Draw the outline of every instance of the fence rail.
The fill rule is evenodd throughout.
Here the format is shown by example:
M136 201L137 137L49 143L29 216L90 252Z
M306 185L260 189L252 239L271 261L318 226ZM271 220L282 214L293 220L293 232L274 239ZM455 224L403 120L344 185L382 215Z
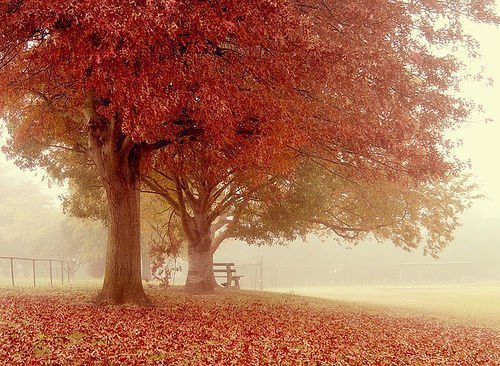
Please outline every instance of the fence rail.
M32 261L32 269L33 287L36 287L36 279L37 275L36 268L36 262L49 262L50 284L52 288L54 284L53 267L53 263L60 266L61 281L61 285L64 285L64 274L65 270L67 274L67 282L69 282L69 272L70 274L69 266L69 262L64 261L59 259L45 258L34 258L18 257L0 256L0 260L10 260L10 273L12 286L15 287L14 261Z

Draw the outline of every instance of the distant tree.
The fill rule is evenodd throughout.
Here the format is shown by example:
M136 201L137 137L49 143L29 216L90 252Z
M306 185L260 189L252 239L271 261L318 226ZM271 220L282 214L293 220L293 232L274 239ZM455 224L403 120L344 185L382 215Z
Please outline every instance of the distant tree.
M1 204L0 219L0 255L9 256L8 255L44 258L53 258L68 261L73 275L81 264L88 263L105 256L105 248L106 232L100 223L87 220L81 220L67 217L61 213L56 201L42 192L40 186L30 182L19 180L14 181L1 169L0 174L0 200Z
M168 215L163 215L168 231L168 247L177 247L171 243L178 243L178 247L184 244L187 248L188 272L185 287L188 292L195 293L210 292L217 286L213 271L213 255L223 241L233 236L233 232L238 224L241 213L246 208L252 193L257 193L263 185L268 185L263 181L255 181L252 176L244 176L245 180L240 182L231 169L220 169L216 175L220 180L210 180L215 177L209 175L210 165L204 166L200 158L205 154L204 150L198 150L190 161L190 170L195 164L199 169L196 175L185 175L178 170L167 172L155 169L143 178L145 189L162 197L166 205L171 206ZM155 248L162 248L161 241ZM160 249L155 253L161 253Z
M351 165L361 181L380 177L407 182L442 177L460 168L449 156L450 146L444 132L467 118L471 105L450 93L459 81L459 63L452 56L439 57L431 52L443 46L465 47L472 57L477 45L463 32L462 21L496 22L491 1L413 2L364 1L360 2L261 0L250 2L226 0L219 3L189 1L125 2L85 0L76 2L25 0L11 0L0 3L0 106L13 138L8 148L23 166L50 165L53 149L85 150L91 156L106 192L109 214L109 231L105 280L97 300L106 303L147 303L140 279L139 187L141 169L149 166L146 154L156 149L166 147L159 163L166 171L182 173L183 179L175 183L183 190L179 205L187 199L186 181L190 156L204 150L203 160L208 160L207 182L219 182L210 176L231 170L248 171L251 187L276 174L286 175L294 169L296 154L326 161L332 167ZM186 210L190 217L182 218L183 225L197 225L190 233L206 232L207 218ZM202 262L207 263L206 234L192 236ZM207 192L197 192L196 199L203 203Z
M104 226L100 222L74 218L66 218L61 224L61 229L64 239L63 245L59 245L59 252L64 254L65 259L69 262L73 277L75 273L82 265L93 263L102 260L105 256L106 231Z
M305 239L310 234L337 238L341 244L356 244L366 238L373 237L379 241L390 240L397 246L409 251L422 245L425 253L435 256L453 239L452 234L459 224L458 217L478 197L476 187L468 181L467 177L455 177L408 186L394 181L353 181L347 176L332 173L311 161L305 160L293 175L271 179L265 184L251 188L237 182L235 175L227 185L218 184L219 189L206 189L210 186L205 180L183 179L161 171L143 178L152 191L162 196L172 209L168 213L170 232L175 232L176 241L184 239L187 245L189 270L186 282L187 290L195 293L211 291L216 285L212 268L213 256L223 241L230 238L237 238L256 245L285 244L301 237ZM180 234L178 224L170 225L177 217L182 223ZM205 250L193 244L202 242ZM183 183L173 184L175 180Z
M8 256L51 257L65 259L60 255L60 251L54 250L54 246L62 245L63 241L60 224L65 218L51 198L42 192L40 186L30 182L14 179L8 175L4 169L0 169L0 255Z

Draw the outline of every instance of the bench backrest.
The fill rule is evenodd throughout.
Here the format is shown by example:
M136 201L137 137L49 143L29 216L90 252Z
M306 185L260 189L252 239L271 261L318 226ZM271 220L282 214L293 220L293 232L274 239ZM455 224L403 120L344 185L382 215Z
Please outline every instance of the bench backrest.
M224 263L216 262L218 263L213 263L213 269L214 273L226 273L229 279L230 276L231 277L232 274L236 272L236 270L234 267L234 263Z
M235 273L236 271L236 269L215 269L213 270L215 273L219 273L224 272L222 273L230 272Z

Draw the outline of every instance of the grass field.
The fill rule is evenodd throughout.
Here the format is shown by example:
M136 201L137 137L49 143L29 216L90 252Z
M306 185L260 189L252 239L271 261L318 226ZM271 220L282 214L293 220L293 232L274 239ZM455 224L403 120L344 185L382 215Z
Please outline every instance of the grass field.
M93 288L98 287L102 285L102 279L80 279L68 281L66 275L63 282L60 277L54 277L52 281L54 288L63 288L68 286L72 288ZM28 289L33 287L33 277L15 277L15 287ZM36 277L36 286L42 288L50 288L50 277ZM0 277L0 288L12 288L12 283L10 278Z
M434 318L454 323L461 323L472 326L482 326L500 330L500 284L464 284L462 285L433 285L408 287L378 286L338 287L323 287L272 289L274 291L321 298L340 301L363 307L368 307L376 311L389 311L405 315L416 315Z

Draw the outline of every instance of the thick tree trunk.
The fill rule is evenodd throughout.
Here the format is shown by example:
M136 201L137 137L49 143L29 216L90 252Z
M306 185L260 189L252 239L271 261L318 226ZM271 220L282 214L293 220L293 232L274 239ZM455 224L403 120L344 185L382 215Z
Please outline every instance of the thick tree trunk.
M124 184L118 180L106 188L109 206L109 217L108 240L103 287L96 300L102 304L118 304L131 303L139 305L148 305L149 303L143 289L141 278L140 226L138 182Z
M188 249L188 273L185 285L185 289L188 293L195 294L204 294L213 292L218 286L216 282L213 270L213 255L210 249L202 251L197 250L198 246L190 245Z
M188 293L195 294L201 294L213 292L218 286L216 282L213 270L213 251L211 246L213 238L211 231L211 225L208 220L208 214L207 210L197 206L193 217L186 214L181 215L184 229L188 242L188 273L185 285L185 289Z
M121 127L121 117L118 111L112 119L107 119L95 111L96 100L90 92L86 100L84 112L89 121L89 150L105 189L107 198L109 215L107 252L103 286L97 297L97 302L101 304L120 304L129 303L148 306L149 302L142 287L141 274L140 215L139 189L140 185L140 152L130 137L123 134Z

